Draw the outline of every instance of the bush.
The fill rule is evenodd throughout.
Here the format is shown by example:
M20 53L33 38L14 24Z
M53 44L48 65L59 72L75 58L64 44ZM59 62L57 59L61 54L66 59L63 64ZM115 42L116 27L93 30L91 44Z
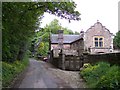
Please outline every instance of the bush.
M84 69L80 72L84 79L86 80L88 87L93 88L120 88L120 73L119 69L120 69L118 66L114 65L115 66L110 66L110 64L104 62L100 62L96 64L92 66L93 65L90 65L86 68Z
M91 64L89 63L85 63L83 66L83 68L86 68L91 66Z
M99 80L98 85L97 83L96 87L103 88L111 88L120 89L120 68L119 67L114 65L115 66L110 67L110 68L105 74L104 76L103 74Z
M4 87L8 87L12 81L17 75L23 71L28 64L28 59L26 59L22 61L16 61L13 63L2 62L2 86Z

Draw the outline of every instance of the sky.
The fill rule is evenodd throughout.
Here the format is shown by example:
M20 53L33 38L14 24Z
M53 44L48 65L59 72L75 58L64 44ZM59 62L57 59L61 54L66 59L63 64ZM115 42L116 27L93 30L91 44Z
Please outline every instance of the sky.
M47 24L49 24L52 20L57 19L58 19L62 26L65 27L69 28L70 29L74 32L76 31L79 32L82 30L85 31L92 26L97 22L98 19L100 23L101 22L103 26L104 26L108 29L109 29L111 33L116 34L114 33L118 32L118 4L119 0L74 0L77 5L77 8L75 10L79 11L81 13L80 18L81 16L81 20L79 21L71 21L71 23L69 23L69 21L64 19L60 19L60 18L54 15L51 15L47 13L44 14L44 19L43 17L41 27L43 27Z

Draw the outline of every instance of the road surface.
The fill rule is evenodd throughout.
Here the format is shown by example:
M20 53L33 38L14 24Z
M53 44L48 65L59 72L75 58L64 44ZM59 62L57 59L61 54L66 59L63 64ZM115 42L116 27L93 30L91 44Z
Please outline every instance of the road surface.
M18 88L72 88L62 80L56 76L52 73L50 71L48 68L53 68L49 66L48 63L42 61L38 61L34 59L30 59L30 64L26 73Z

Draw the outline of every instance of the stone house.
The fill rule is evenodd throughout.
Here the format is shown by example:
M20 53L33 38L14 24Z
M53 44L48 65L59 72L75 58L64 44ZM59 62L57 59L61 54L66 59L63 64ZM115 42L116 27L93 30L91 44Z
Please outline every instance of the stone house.
M62 33L56 34L51 34L50 39L51 46L51 50L60 49L68 50L68 52L70 52L76 50L78 54L78 55L82 54L83 50L84 52L84 47L83 36L81 35L69 35L63 34L63 30Z
M113 36L112 32L111 34L109 30L98 21L94 24L94 25L89 28L86 32L82 31L81 31L79 35L65 35L64 36L63 31L59 30L58 33L59 34L51 34L50 39L50 47L51 51L53 49L58 49L63 48L61 49L77 50L79 56L80 55L86 50L87 51L88 51L93 54L96 53L108 53L113 51Z
M113 36L112 32L111 34L109 30L98 21L94 24L94 25L89 28L84 34L84 44L85 50L87 50L92 53L108 53L113 51Z

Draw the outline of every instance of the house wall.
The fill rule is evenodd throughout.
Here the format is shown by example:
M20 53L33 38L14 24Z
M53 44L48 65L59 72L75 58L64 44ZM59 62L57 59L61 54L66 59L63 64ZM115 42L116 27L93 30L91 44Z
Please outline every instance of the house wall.
M90 49L91 53L102 52L106 52L104 53L109 52L113 49L113 42L112 35L108 29L107 29L103 26L102 25L100 22L98 22L93 25L95 26L93 26L86 31L85 34L84 38L85 44L85 49L91 48ZM96 48L94 45L94 38L95 36L99 36L104 37L103 47L102 47L98 48L100 47Z
M71 44L71 49L74 49L78 51L78 54L79 56L83 53L84 49L84 43L83 39L81 39L76 41L72 43Z
M51 50L54 49L58 49L59 47L58 46L60 45L56 44L51 44ZM70 44L64 44L63 47L65 49L70 49Z

